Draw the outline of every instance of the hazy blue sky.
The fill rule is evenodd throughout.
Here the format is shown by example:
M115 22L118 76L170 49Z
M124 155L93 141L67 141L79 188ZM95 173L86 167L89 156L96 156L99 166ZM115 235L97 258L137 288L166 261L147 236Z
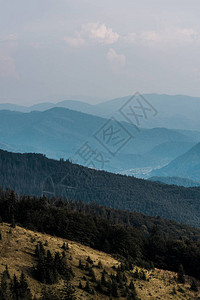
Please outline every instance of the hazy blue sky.
M200 96L200 0L125 0L121 1L115 0L7 0L0 0L0 102L14 102L20 104L30 104L49 100L54 102L78 95L86 95L92 97L88 100L92 102L131 94L137 91L144 93L151 93L184 94L196 96Z

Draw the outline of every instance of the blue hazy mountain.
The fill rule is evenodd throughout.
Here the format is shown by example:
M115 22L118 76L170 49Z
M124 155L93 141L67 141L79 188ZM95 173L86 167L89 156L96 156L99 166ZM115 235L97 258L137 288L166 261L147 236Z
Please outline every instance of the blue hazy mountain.
M144 94L143 96L156 110L158 112L155 118L149 117L145 121L145 118L141 119L141 127L149 128L160 127L164 127L172 129L183 129L198 130L200 127L200 121L198 112L200 111L200 98L188 96L180 95L170 95L148 94ZM46 102L38 104L28 107L11 104L0 104L0 109L6 109L23 112L28 112L36 110L43 111L55 107L62 107L98 116L108 118L114 115L121 121L128 121L119 112L120 108L129 100L131 96L122 97L114 99L95 105L89 104L85 102L73 100L67 100L56 103Z
M34 111L27 113L12 111L0 110L0 143L6 145L1 149L19 152L30 152L43 153L52 158L69 158L76 162L77 156L77 152L87 141L96 150L103 155L108 162L103 168L110 171L119 172L133 168L148 167L152 168L162 166L168 163L177 156L182 154L195 144L200 141L200 133L196 131L174 130L163 128L145 129L141 128L139 132L130 124L125 122L120 124L131 136L129 142L118 151L117 155L111 155L103 145L95 138L95 133L109 121L103 118L63 108L54 108L44 111ZM84 161L80 164L87 165Z
M158 113L155 118L147 118L146 120L142 119L142 126L150 128L157 127L162 127L184 129L189 129L198 130L200 123L199 115L200 107L200 98L181 95L170 95L148 94L144 94L143 97L156 109ZM117 111L130 99L130 96L126 96L126 97L114 99L97 105L102 110L106 111L110 115Z
M153 176L173 176L185 178L194 180L195 181L200 181L200 143L198 143L188 151L184 154L171 161L168 165L160 169L156 170L155 169L152 173Z
M194 144L193 142L185 141L181 140L181 139L177 142L175 137L173 141L169 141L161 143L156 146L151 150L142 154L139 153L139 149L138 148L138 153L124 155L124 153L121 153L117 156L119 157L119 161L118 165L120 165L120 161L124 168L128 169L130 165L135 168L143 168L149 166L156 167L159 165L163 165L167 164L172 160L180 155L181 155L188 151ZM142 147L142 143L138 135L138 144ZM158 129L160 130L160 134L164 133L165 129ZM148 131L152 133L156 129L151 129ZM145 146L145 142L143 139L143 143ZM141 143L139 143L140 140ZM144 132L143 135L145 134ZM152 137L153 139L153 134Z

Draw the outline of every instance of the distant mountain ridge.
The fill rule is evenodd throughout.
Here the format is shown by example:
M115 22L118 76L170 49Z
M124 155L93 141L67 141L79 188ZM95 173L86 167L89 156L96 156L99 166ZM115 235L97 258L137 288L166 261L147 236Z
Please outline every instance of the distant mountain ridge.
M21 112L28 113L34 111L41 111L41 112L52 108L59 107L65 108L78 111L85 113L94 114L96 113L98 115L98 109L96 109L94 105L84 102L77 100L65 100L56 103L50 102L45 102L36 104L29 106L16 105L11 103L4 103L0 104L0 110L8 110ZM99 110L100 113L102 111L100 110Z
M184 154L171 161L168 165L158 170L153 171L152 174L154 176L172 176L181 177L194 180L195 181L200 181L200 143L198 143L188 151Z
M0 142L3 144L2 149L16 152L33 152L46 154L49 158L63 159L71 158L75 162L77 158L76 152L87 142L94 148L98 150L105 158L109 162L103 168L109 171L120 172L130 168L151 167L152 168L165 165L178 156L184 153L200 140L200 132L181 130L173 130L162 128L147 129L141 128L139 132L130 124L126 122L120 123L124 129L131 134L132 138L115 156L110 155L103 145L93 135L109 121L103 118L64 108L54 108L44 111L33 111L29 113L25 113L5 110L0 110ZM79 161L80 165L85 162Z
M164 127L172 129L183 129L198 130L200 127L200 121L198 113L200 110L200 98L182 95L170 95L148 94L144 94L143 97L145 99L156 109L158 113L156 117L154 118L141 119L141 127L153 128L154 127ZM34 105L29 107L12 104L0 104L0 109L6 109L15 111L26 112L30 112L35 110L42 111L52 108L57 107L62 107L106 118L110 118L114 113L120 121L127 121L122 115L119 111L122 107L131 97L130 95L123 97L114 99L101 103L93 105L88 103L76 100L66 100L58 102L59 103L46 102Z

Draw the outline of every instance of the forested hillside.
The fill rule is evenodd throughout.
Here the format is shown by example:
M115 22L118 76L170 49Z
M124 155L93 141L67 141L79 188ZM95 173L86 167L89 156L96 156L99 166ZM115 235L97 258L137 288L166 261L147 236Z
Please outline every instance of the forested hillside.
M24 227L68 239L76 241L91 247L114 255L119 258L124 265L124 269L132 269L134 265L150 269L154 266L165 269L171 270L177 272L180 265L184 267L186 274L199 278L200 242L200 230L186 226L156 218L148 219L136 214L127 214L123 212L119 213L115 211L96 206L86 205L79 203L63 202L58 198L51 201L44 197L35 197L23 196L20 198L13 192L0 190L0 207L1 217L4 222L9 222L14 229L17 223Z
M129 271L120 260L111 255L76 242L50 235L33 231L17 226L15 228L5 223L0 223L1 238L0 243L1 262L0 267L0 278L1 282L0 293L0 300L11 300L15 299L26 300L89 300L93 299L100 300L118 299L131 300L148 300L160 299L165 300L174 299L198 299L198 281L188 275L180 277L181 273L177 272L167 271L155 268L148 269L132 266ZM185 282L180 282L181 278Z
M165 184L181 186L188 187L200 187L200 182L199 182L186 178L171 176L173 177L166 177L152 176L154 177L150 177L148 180L156 182L164 183Z
M200 226L200 208L199 204L200 196L200 188L186 188L161 184L134 178L91 169L73 164L68 161L59 161L48 159L43 155L33 154L17 154L4 151L0 151L0 185L4 188L10 188L21 194L35 195L39 196L44 195L51 197L58 195L66 199L78 200L88 203L95 203L109 207L131 211L138 211L149 215L162 217L175 220L197 226Z

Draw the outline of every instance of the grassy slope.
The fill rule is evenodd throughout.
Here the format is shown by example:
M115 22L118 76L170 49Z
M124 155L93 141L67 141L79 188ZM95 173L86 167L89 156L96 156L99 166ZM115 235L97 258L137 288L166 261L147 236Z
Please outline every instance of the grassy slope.
M44 248L51 250L52 254L56 251L62 252L61 245L62 247L63 242L68 242L70 248L67 254L68 257L72 256L72 260L68 259L69 265L72 266L75 276L72 282L76 289L77 295L77 299L108 299L110 298L96 292L95 295L90 295L78 288L79 281L82 280L82 284L86 285L82 279L84 275L87 277L87 273L77 267L80 259L81 259L84 265L88 256L90 256L96 266L99 260L102 262L103 268L110 274L115 272L112 266L118 266L119 262L110 255L104 253L82 245L78 243L64 240L59 238L48 235L35 232L19 227L12 229L12 233L9 233L10 229L9 224L0 224L0 229L2 233L2 239L0 242L0 276L7 265L11 276L15 273L18 277L23 270L26 276L33 295L40 296L41 290L45 285L37 282L32 276L33 266L36 266L36 260L34 254L35 247L38 242L42 241L44 245L47 241L48 245ZM144 270L149 281L136 280L134 283L139 297L142 299L197 299L199 295L189 290L189 278L187 278L185 285L177 284L174 278L177 274L170 272L156 269L153 271L148 271ZM100 279L102 270L95 268L94 269L97 279ZM56 289L62 286L62 281L58 284L54 285L55 290ZM131 272L126 274L130 282ZM172 293L174 286L176 290L176 294L174 296ZM184 292L177 291L181 287ZM91 281L91 286L94 285Z

